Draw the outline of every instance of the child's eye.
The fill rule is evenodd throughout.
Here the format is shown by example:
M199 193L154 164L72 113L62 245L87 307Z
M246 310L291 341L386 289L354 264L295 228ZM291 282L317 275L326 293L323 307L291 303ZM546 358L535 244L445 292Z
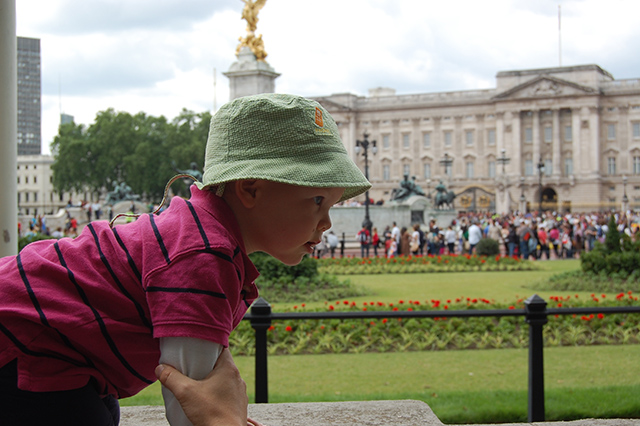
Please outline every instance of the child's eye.
M323 196L317 196L315 197L314 198L314 203L317 205L321 205L324 198Z

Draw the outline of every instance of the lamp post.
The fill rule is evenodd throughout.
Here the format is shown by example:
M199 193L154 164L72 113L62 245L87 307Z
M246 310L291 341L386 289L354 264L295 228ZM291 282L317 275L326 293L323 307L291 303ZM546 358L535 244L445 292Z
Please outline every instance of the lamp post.
M377 151L376 142L375 140L371 141L367 140L369 135L365 132L363 135L363 141L357 140L356 141L355 151L358 155L362 149L363 152L365 168L365 177L369 180L368 167L368 151L370 147L373 154L375 155ZM369 208L370 200L369 195L369 191L366 191L365 196L365 218L363 222L363 226L371 232L372 222L370 219Z
M521 193L520 200L520 211L525 213L526 209L526 199L524 193L524 189L525 179L522 175L520 178Z
M450 168L453 161L453 160L449 155L449 154L445 152L444 156L439 162L444 168L444 172L447 177L448 175L448 177L450 181L451 170Z
M506 151L507 150L503 149L501 151L501 156L496 159L497 162L502 165L502 173L504 176L505 172L505 165L509 163L510 162L510 158L506 157Z
M626 175L623 175L623 190L622 205L622 209L623 213L627 211L628 209L628 197L626 191L626 187L628 179Z
M545 166L541 155L538 163L537 166L539 174L539 209L538 209L540 214L542 211L542 197L543 199L542 192L542 176L544 172L545 168Z

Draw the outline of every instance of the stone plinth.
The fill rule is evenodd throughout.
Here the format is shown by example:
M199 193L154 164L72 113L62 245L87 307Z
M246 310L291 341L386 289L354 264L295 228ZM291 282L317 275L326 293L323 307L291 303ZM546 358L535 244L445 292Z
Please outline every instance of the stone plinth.
M244 46L240 51L238 55L238 60L231 65L229 71L223 73L229 80L229 90L230 88L229 101L241 97L265 93L275 93L275 79L280 76L266 61L258 61L255 55L248 46Z

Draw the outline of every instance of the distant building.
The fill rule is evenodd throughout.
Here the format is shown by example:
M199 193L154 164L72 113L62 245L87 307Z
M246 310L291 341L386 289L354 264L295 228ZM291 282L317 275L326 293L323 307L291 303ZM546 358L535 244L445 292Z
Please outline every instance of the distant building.
M69 124L74 123L74 116L63 113L61 113L60 118L60 125Z
M41 155L41 74L40 39L17 37L17 44L17 99L17 133L18 155Z
M314 98L325 106L337 121L344 143L354 159L364 169L364 157L355 153L355 140L362 140L365 132L377 143L377 154L369 153L369 176L373 185L369 196L375 200L388 199L405 175L416 176L416 183L432 195L440 180L456 193L455 206L456 210L505 212L517 209L567 211L595 211L625 208L640 209L640 79L615 80L611 74L596 65L498 72L494 89L396 95L393 89L381 88L371 90L368 97L346 93Z
M92 200L92 194L86 192L81 194L75 193L59 193L53 189L53 174L51 168L53 161L53 157L49 155L23 155L17 157L17 181L18 203L18 213L21 215L31 216L45 214L54 214L68 205L70 199L74 205L78 205L84 200Z

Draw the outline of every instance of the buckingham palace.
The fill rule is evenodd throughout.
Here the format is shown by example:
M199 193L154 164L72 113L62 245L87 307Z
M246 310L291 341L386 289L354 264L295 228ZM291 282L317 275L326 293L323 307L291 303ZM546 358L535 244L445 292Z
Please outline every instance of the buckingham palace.
M364 169L365 156L355 153L356 141L366 138L375 148L368 153L368 176L373 185L369 197L375 201L388 201L393 190L408 175L431 198L436 185L442 183L456 194L455 210L505 212L513 210L595 211L615 209L637 209L640 205L640 79L615 80L611 74L597 65L575 66L497 72L495 88L489 89L398 95L390 88L371 89L368 97L345 93L315 98L332 114L339 126L342 138L353 158Z

